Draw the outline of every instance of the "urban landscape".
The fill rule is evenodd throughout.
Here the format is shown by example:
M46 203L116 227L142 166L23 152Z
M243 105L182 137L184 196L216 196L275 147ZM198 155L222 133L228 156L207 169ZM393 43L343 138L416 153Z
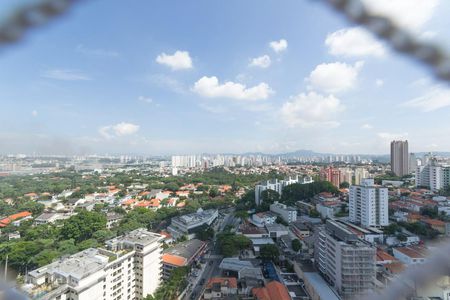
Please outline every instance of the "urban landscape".
M438 243L450 234L450 158L427 153L421 156L409 152L408 141L392 141L390 145L390 162L363 161L357 156L328 155L319 163L316 158L300 157L288 160L271 156L193 155L165 157L37 157L22 155L9 155L1 157L0 197L1 201L1 258L6 278L32 299L334 299L351 299L380 292L393 281L403 281L415 299L445 298L450 286L445 276L427 286L417 287L401 274L405 269L421 268Z
M187 1L137 1L10 0L0 1L0 273L0 300L450 300L450 128L449 124L450 84L449 2L441 0L365 0L275 1L271 0Z

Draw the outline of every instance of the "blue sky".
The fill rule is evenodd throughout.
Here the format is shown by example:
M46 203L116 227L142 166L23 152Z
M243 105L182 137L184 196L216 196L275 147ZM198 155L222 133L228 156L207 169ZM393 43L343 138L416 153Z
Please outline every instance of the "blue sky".
M354 27L324 5L305 0L269 1L265 0L191 1L128 1L96 0L80 2L67 16L27 35L25 40L0 52L0 148L2 152L78 154L83 153L115 153L176 154L210 152L236 152L259 151L273 153L307 149L323 152L348 153L387 153L390 139L407 137L412 151L450 150L449 133L450 91L432 79L428 70L390 51L386 45L375 40L363 29ZM450 4L443 0L364 0L373 11L390 15L419 38L441 43L450 49L449 34L450 20L444 13L450 9ZM2 16L19 1L5 1L0 6Z

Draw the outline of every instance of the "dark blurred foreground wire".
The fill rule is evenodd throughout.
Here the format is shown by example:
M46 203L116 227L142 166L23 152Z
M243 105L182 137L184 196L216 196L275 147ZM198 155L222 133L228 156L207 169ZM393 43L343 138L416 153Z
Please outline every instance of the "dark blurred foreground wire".
M356 24L361 25L386 42L396 51L412 58L416 61L420 62L428 66L433 72L436 77L443 81L450 83L450 56L439 46L421 41L417 39L409 32L397 26L389 18L377 15L372 15L366 8L360 0L319 0L330 5L347 17L347 19Z
M8 44L14 43L20 40L29 29L46 24L54 18L63 14L74 4L81 0L41 0L36 2L25 4L16 8L5 18L0 21L0 48Z

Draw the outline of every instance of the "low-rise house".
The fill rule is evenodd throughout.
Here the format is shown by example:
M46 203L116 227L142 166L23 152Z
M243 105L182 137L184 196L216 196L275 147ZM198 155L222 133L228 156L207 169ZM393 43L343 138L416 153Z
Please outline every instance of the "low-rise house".
M70 214L56 213L51 212L47 213L43 213L33 220L36 225L48 224L52 224L59 220L69 219L68 218L72 215Z
M162 275L164 280L168 279L172 271L178 267L189 266L191 265L205 253L207 244L197 239L193 239L178 244L171 248L166 249L163 253L162 257L163 269Z
M287 287L277 281L271 281L264 287L258 288L254 288L252 291L253 296L258 300L291 300Z
M406 247L401 247L393 248L393 251L394 257L406 265L421 264L425 263L427 258L428 252L426 248L422 246L410 246Z
M123 218L123 215L117 213L113 213L113 212L111 213L107 213L106 216L107 221L106 225L108 229L110 229L114 226L118 224Z
M214 277L210 278L206 286L203 296L204 299L227 299L232 296L237 294L237 279L232 277Z
M297 221L297 210L294 208L281 203L276 202L270 205L270 210L282 218L285 222L290 223Z
M33 213L26 211L18 213L9 216L0 220L0 228L1 228L5 227L14 222L20 221L26 219L30 219Z
M251 218L250 222L259 227L264 227L264 225L269 224L274 224L276 221L277 215L272 212L260 212L252 215Z
M266 224L265 227L266 228L270 238L280 238L281 236L288 235L289 231L287 227L281 224L280 224L274 223L276 224Z
M340 211L342 205L342 201L325 201L316 204L316 210L320 213L321 217L325 219L328 218L334 218L336 213Z
M311 232L308 226L306 226L303 222L297 221L298 222L294 222L290 227L292 231L298 238L302 239L311 235Z

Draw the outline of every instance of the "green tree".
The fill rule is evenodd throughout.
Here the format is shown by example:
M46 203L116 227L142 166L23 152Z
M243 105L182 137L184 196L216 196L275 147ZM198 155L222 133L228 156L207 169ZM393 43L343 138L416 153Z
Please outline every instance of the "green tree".
M296 239L293 239L291 243L292 249L296 252L300 251L302 249L302 245L300 241L301 240Z
M346 181L342 182L339 186L339 188L342 188L340 189L345 188L349 188L350 184L347 182Z
M61 235L63 239L74 239L77 243L91 238L95 232L99 230L106 229L106 217L102 214L95 212L91 212L83 210L76 215L71 217L65 221L63 226L61 229Z
M260 256L262 259L273 260L277 260L279 256L279 251L277 246L273 244L265 244L260 247Z

